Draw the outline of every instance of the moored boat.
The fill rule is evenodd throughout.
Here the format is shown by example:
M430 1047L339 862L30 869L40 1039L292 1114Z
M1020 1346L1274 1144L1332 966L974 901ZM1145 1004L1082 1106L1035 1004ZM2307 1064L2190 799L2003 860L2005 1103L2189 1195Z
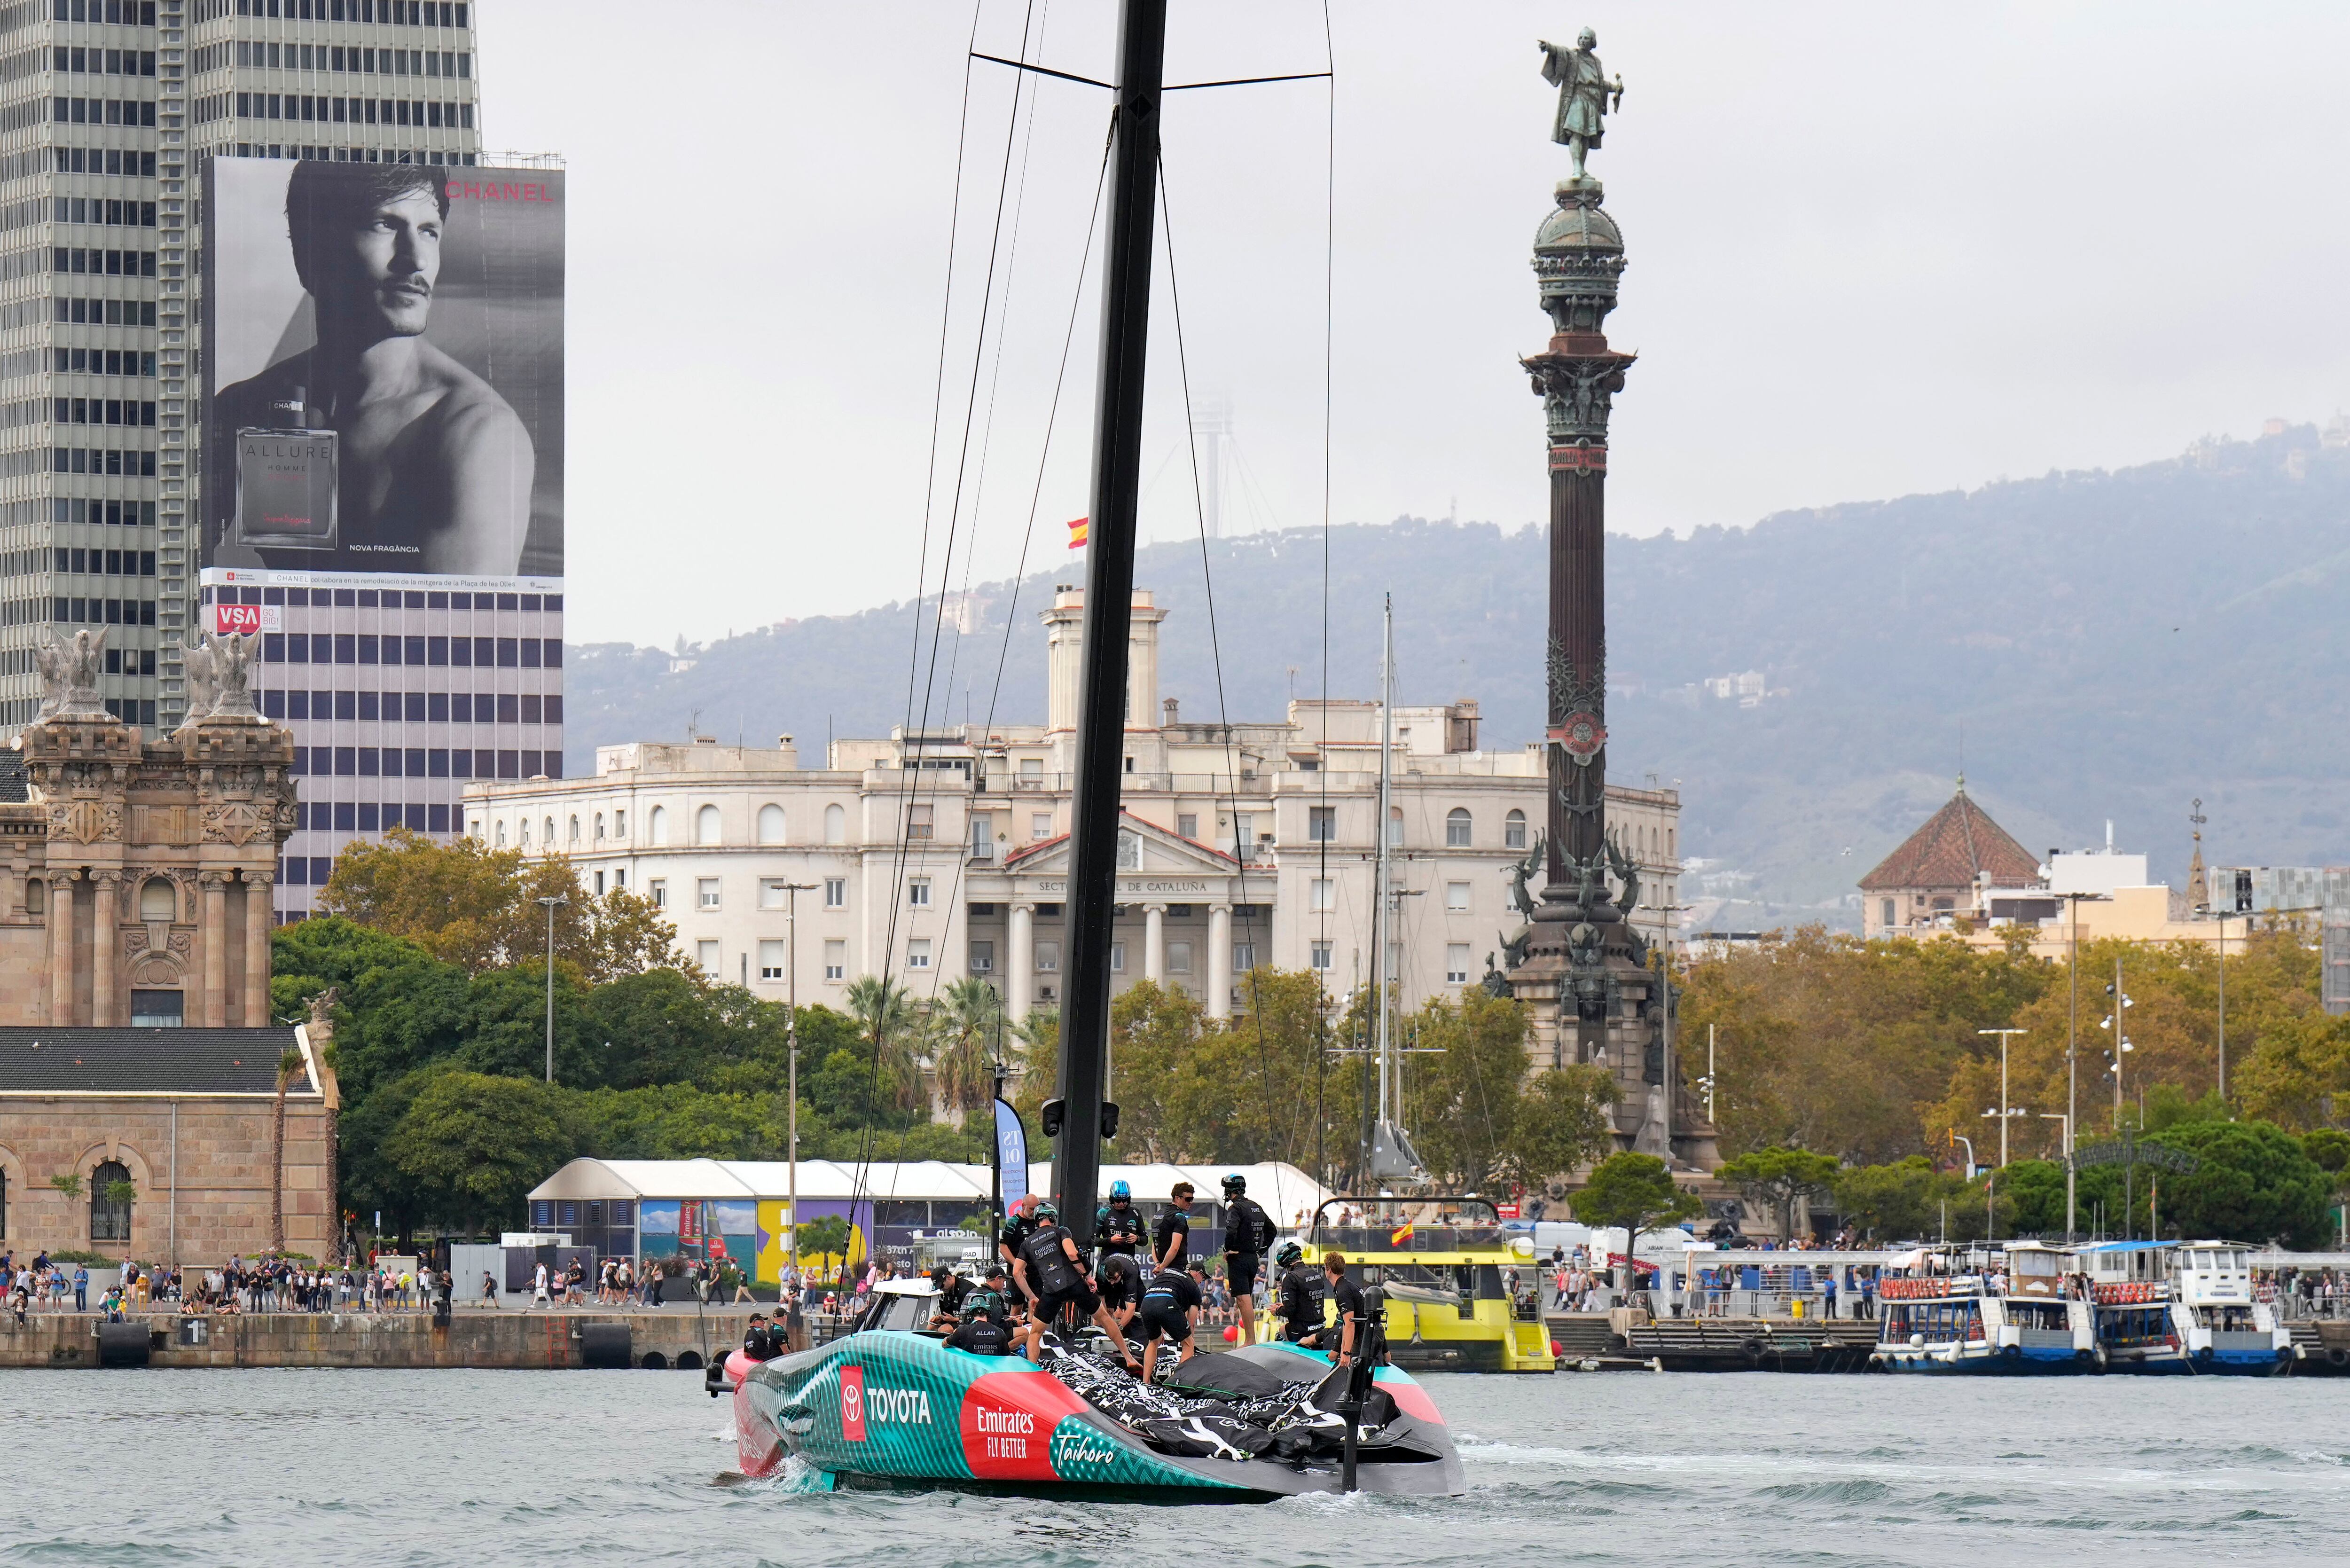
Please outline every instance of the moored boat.
M1360 1285L1380 1287L1386 1302L1384 1323L1389 1357L1397 1367L1413 1371L1550 1373L1557 1367L1535 1294L1509 1289L1509 1273L1520 1270L1530 1283L1534 1271L1532 1240L1507 1232L1493 1204L1482 1197L1333 1198L1318 1207L1307 1236L1309 1260L1337 1251L1348 1260L1348 1272ZM1277 1325L1268 1314L1264 1323L1277 1334Z
M2250 1249L2241 1244L2213 1241L2179 1242L2172 1251L2170 1270L2175 1297L2171 1311L2187 1363L2195 1372L2235 1376L2273 1376L2288 1368L2298 1356L2288 1326L2279 1321L2274 1304L2258 1300L2251 1280Z
M2068 1253L2035 1243L2012 1243L2003 1248L1981 1245L1916 1250L1893 1261L1878 1283L1880 1332L1871 1362L1885 1371L1932 1375L2015 1376L2070 1375L2097 1371L2100 1366L2091 1336L2091 1314L2068 1280Z

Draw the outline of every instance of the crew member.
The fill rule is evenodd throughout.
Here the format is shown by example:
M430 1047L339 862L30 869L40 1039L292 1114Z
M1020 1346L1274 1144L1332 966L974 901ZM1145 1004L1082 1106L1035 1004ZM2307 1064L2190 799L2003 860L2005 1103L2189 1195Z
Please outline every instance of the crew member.
M942 1263L933 1267L930 1278L941 1295L941 1311L959 1320L962 1304L974 1287L971 1280L952 1271L948 1265Z
M744 1355L755 1363L773 1359L782 1353L775 1338L773 1331L763 1314L754 1312L748 1320L743 1347Z
M1058 1223L1057 1209L1050 1203L1039 1203L1035 1210L1035 1231L1020 1244L1021 1267L1031 1284L1035 1297L1026 1338L1026 1352L1031 1361L1040 1361L1045 1324L1059 1316L1064 1307L1073 1304L1102 1328L1130 1371L1138 1368L1127 1351L1119 1326L1106 1310L1071 1233Z
M1129 1183L1122 1179L1112 1182L1108 1202L1097 1212L1095 1237L1104 1258L1114 1255L1136 1256L1141 1248L1148 1225L1132 1203Z
M1245 1196L1245 1178L1236 1172L1226 1175L1222 1183L1226 1210L1224 1246L1227 1284L1233 1300L1241 1344L1255 1344L1254 1293L1263 1261L1277 1231L1274 1221L1262 1207Z
M1143 1266L1131 1253L1106 1251L1101 1261L1097 1281L1105 1304L1123 1332L1130 1324L1144 1291Z
M1002 1264L991 1264L983 1276L982 1288L993 1297L990 1309L991 1314L1000 1324L1011 1327L1021 1314L1021 1309L1010 1288L1010 1281Z
M972 1291L963 1303L962 1323L946 1340L947 1346L982 1355L1001 1356L1009 1354L1010 1334L993 1314L996 1304L990 1291Z
M1351 1366L1364 1329L1365 1303L1360 1286L1346 1275L1347 1262L1343 1254L1333 1251L1325 1257L1323 1264L1328 1294L1335 1306L1335 1321L1332 1326L1337 1338L1334 1358L1336 1366Z
M1295 1240L1282 1243L1274 1261L1282 1272L1275 1311L1284 1324L1283 1340L1306 1345L1319 1345L1324 1336L1324 1273L1305 1262L1303 1249Z
M1171 1189L1170 1205L1156 1224L1151 1258L1156 1269L1183 1270L1188 1251L1189 1208L1195 1190L1190 1182L1179 1182Z
M1021 1248L1035 1229L1035 1216L1040 1201L1036 1194L1030 1193L1018 1199L1007 1215L999 1236L999 1253L1011 1282L1011 1301L1021 1305L1032 1301L1035 1293L1024 1275Z
M1165 1269L1154 1275L1143 1297L1140 1316L1144 1331L1143 1379L1149 1385L1155 1371L1159 1344L1161 1338L1178 1346L1177 1365L1189 1360L1195 1353L1194 1338L1197 1318L1204 1301L1204 1261L1192 1260L1186 1270Z

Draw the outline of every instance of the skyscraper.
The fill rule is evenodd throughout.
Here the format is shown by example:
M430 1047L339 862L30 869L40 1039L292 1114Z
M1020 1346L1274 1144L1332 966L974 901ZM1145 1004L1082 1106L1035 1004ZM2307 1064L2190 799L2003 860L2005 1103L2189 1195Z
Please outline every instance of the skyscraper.
M195 621L200 405L195 334L203 312L197 189L206 158L242 157L476 164L481 137L471 5L423 0L17 0L0 5L0 738L34 718L40 696L33 653L49 628L109 627L104 695L109 711L141 725L168 730L185 713L182 647Z

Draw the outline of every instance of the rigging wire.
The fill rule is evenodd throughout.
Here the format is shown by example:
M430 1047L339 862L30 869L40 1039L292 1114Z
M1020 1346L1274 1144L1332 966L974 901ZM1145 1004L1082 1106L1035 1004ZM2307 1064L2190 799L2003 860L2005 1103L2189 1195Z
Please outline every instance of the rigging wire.
M1330 661L1329 658L1333 395L1334 391L1336 84L1335 47L1328 0L1322 0L1326 66L1330 74L1326 99L1326 220L1323 438L1322 442L1322 564L1320 606L1322 692L1317 763L1318 809L1324 824L1335 823L1329 803L1329 763ZM1317 999L1316 1121L1317 1181L1327 1183L1329 1169L1321 1144L1327 1120L1321 1090L1328 1054L1326 999ZM1318 841L1317 877L1325 888L1330 887L1328 857L1332 829L1327 827ZM1326 962L1331 958L1329 937L1330 910L1321 910L1319 939Z

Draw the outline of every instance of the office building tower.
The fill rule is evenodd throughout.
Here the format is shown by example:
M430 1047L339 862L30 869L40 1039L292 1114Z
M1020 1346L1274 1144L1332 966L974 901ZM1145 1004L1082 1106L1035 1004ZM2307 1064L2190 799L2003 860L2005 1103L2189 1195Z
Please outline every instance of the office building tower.
M18 0L0 5L0 739L16 734L39 710L35 652L49 631L108 628L103 698L109 711L155 731L171 729L186 711L182 649L194 621L199 515L197 327L203 309L196 196L206 157L262 157L476 164L481 139L471 5L421 0Z

